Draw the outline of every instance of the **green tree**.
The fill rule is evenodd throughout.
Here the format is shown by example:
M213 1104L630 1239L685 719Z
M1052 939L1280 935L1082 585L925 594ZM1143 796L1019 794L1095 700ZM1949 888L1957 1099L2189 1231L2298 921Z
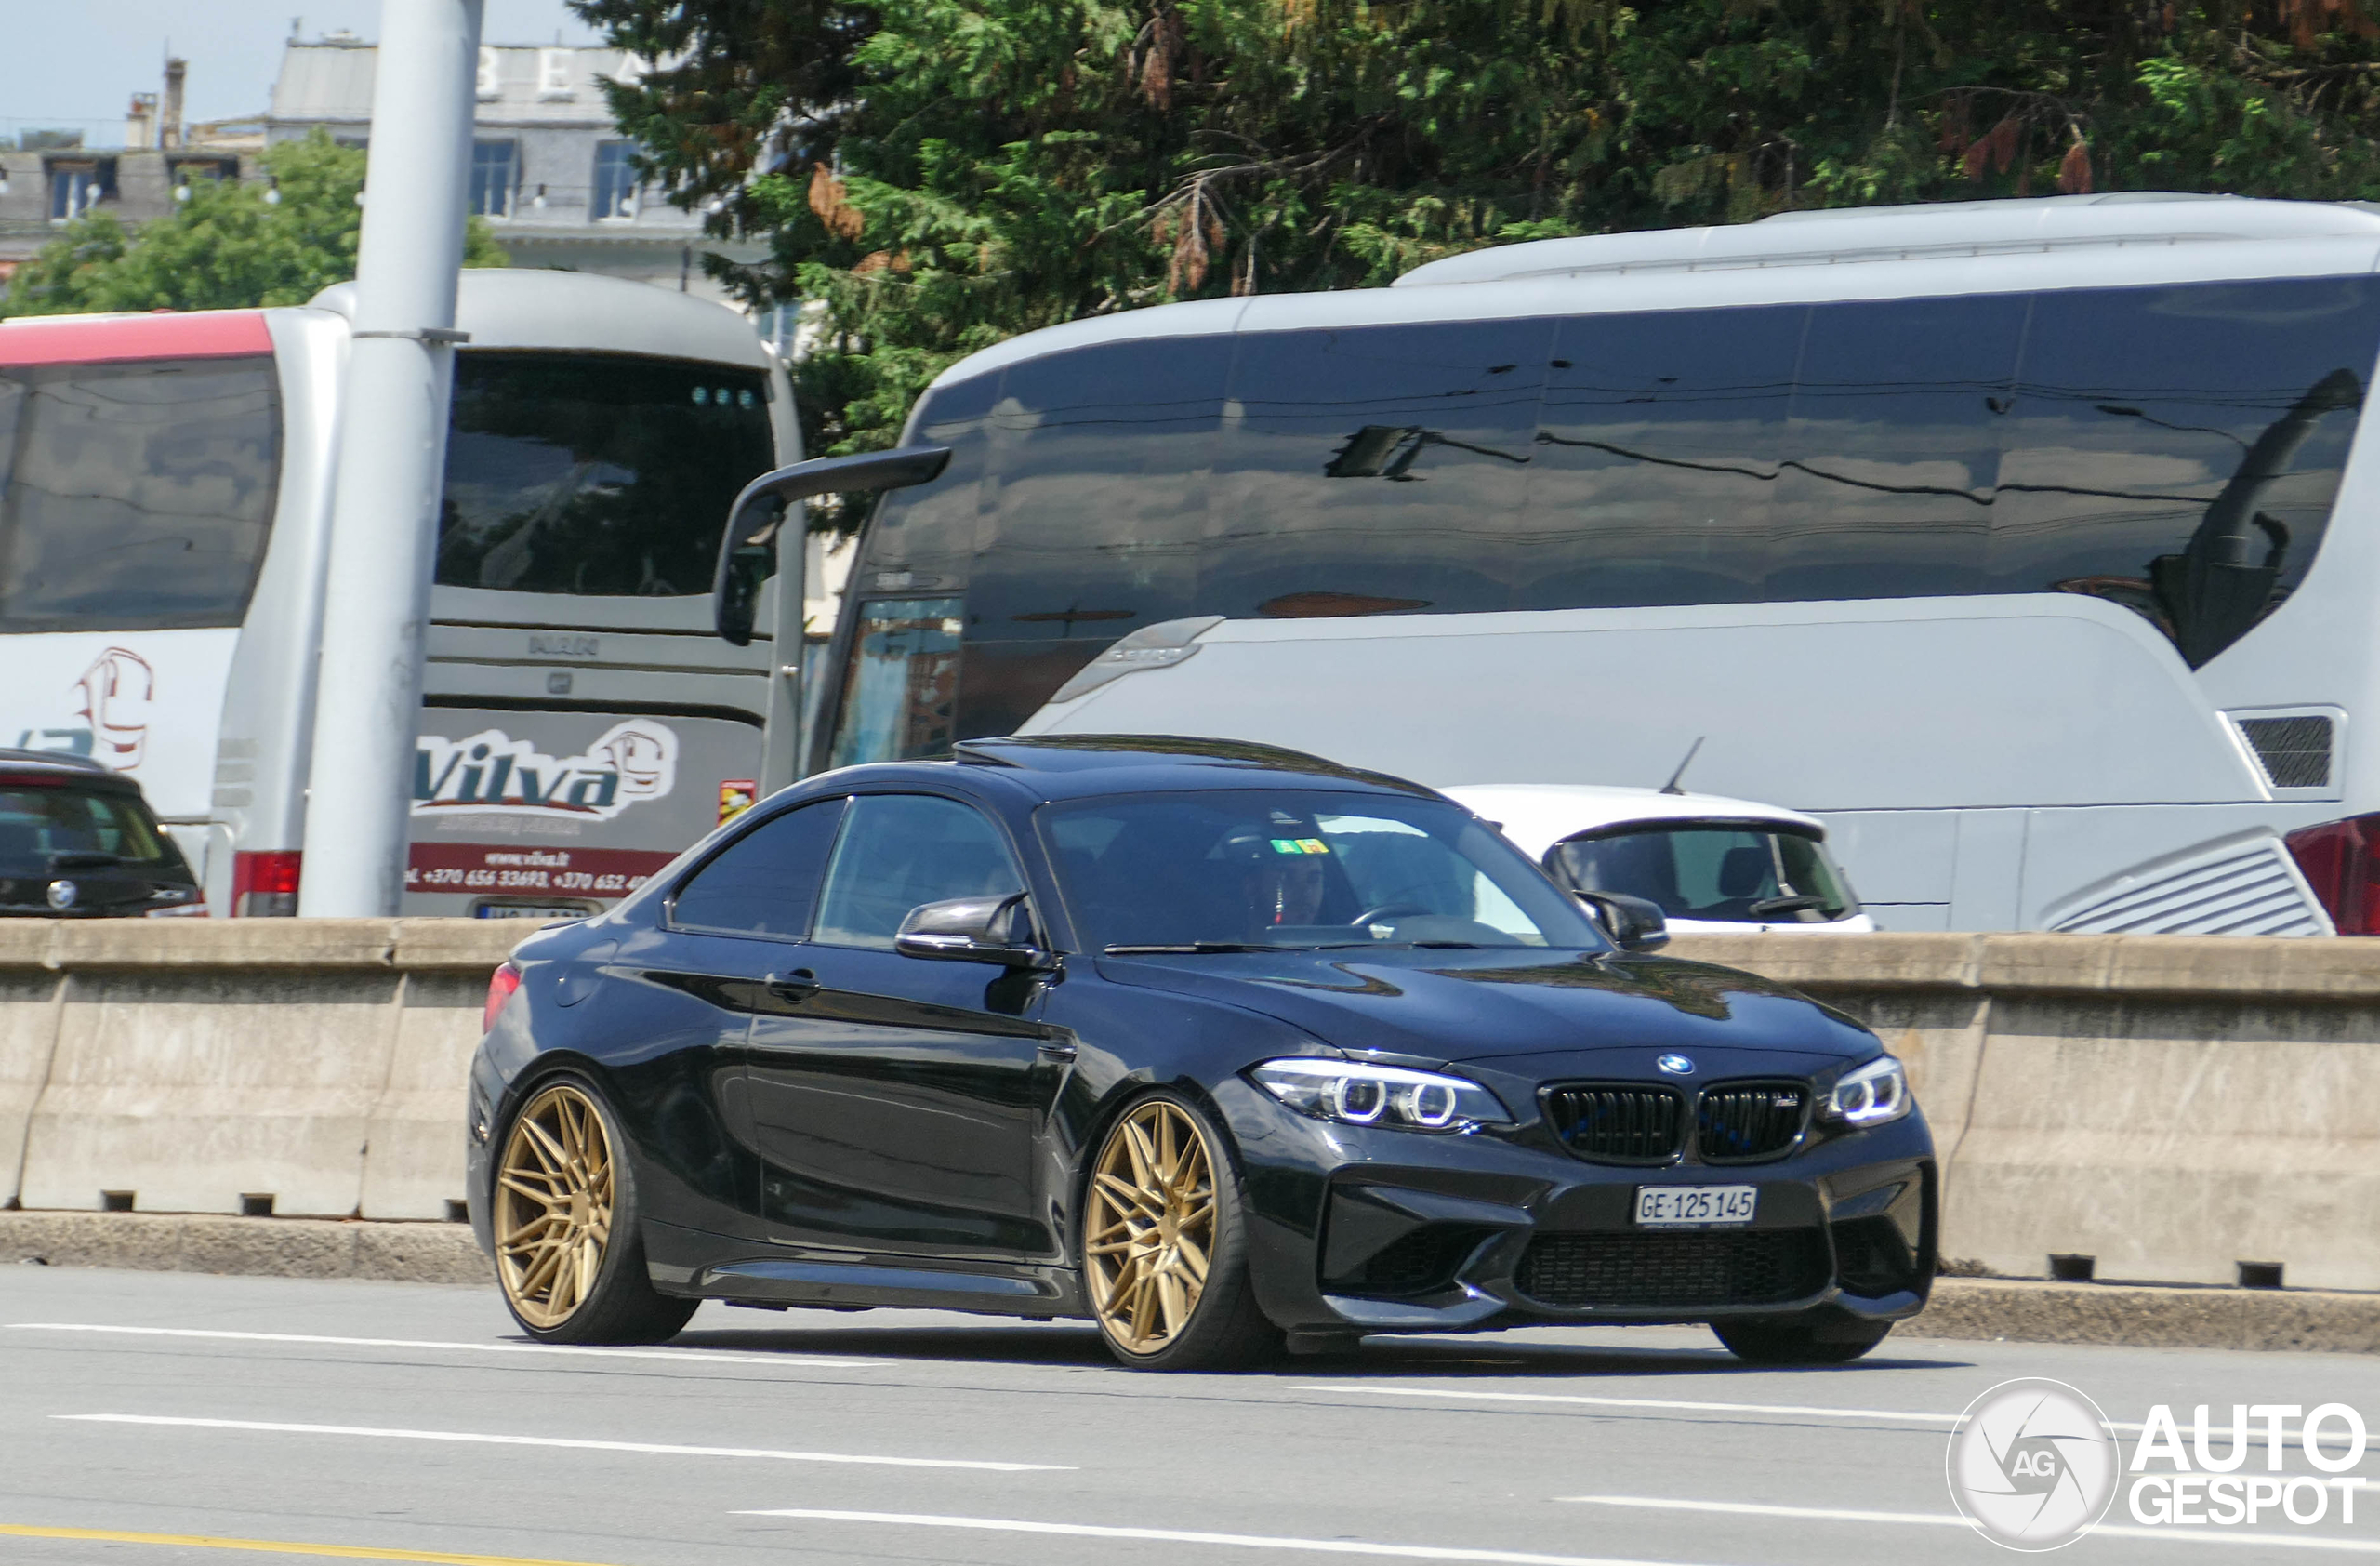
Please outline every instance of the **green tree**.
M194 310L298 304L354 273L366 154L337 146L318 129L305 139L279 143L260 155L271 183L197 180L173 214L129 232L112 213L99 209L73 220L13 277L0 303L0 315L172 309ZM467 231L465 266L501 266L507 260L482 220L473 217Z
M1024 329L1169 299L1378 285L1433 257L1518 238L1752 219L1789 208L2141 188L2327 198L2379 197L2380 0L572 0L620 45L669 64L614 91L614 109L675 200L713 210L713 231L767 237L772 255L758 267L708 264L751 302L819 301L826 338L800 374L812 451L845 451L889 444L918 389L957 356Z

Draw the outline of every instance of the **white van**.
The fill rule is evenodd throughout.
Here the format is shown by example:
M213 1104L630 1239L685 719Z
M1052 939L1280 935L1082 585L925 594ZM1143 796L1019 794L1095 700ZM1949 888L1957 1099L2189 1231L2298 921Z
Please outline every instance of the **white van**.
M1824 824L1798 812L1733 798L1650 789L1582 785L1492 784L1445 788L1441 791L1486 819L1571 891L1622 894L1649 900L1662 909L1670 932L1744 933L1752 931L1866 933L1876 928L1826 848Z

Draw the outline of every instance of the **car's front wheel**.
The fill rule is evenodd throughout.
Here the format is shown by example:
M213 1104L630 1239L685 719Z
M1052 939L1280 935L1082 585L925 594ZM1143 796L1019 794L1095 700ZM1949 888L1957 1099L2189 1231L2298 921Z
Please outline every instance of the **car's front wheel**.
M1133 1368L1170 1371L1218 1370L1258 1363L1280 1350L1283 1334L1260 1311L1249 1276L1246 1201L1222 1132L1199 1106L1170 1092L1157 1092L1131 1104L1111 1126L1091 1168L1080 1259L1095 1318L1113 1357Z
M1815 1365L1849 1362L1870 1352L1888 1335L1892 1323L1858 1321L1830 1313L1811 1313L1807 1316L1742 1320L1712 1323L1713 1332L1732 1353L1750 1363L1770 1365Z
M535 1089L509 1122L496 1172L492 1208L496 1269L505 1302L517 1321L533 1337L555 1343L608 1344L660 1342L678 1333L699 1302L662 1295L650 1283L640 1240L635 1174L615 1117L591 1082L564 1076Z

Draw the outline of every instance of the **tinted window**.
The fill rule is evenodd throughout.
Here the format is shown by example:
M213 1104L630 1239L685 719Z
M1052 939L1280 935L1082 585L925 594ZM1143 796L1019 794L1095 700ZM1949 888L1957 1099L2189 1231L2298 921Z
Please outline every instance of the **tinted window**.
M0 627L11 631L237 625L242 618L269 534L278 481L281 416L273 368L268 358L103 365L20 366L0 373Z
M704 866L672 901L671 920L678 927L798 939L808 932L811 912L844 808L840 799L807 805L772 817L734 842Z
M1520 568L1518 606L1537 609L1750 601L1765 591L1770 505L1781 470L1792 390L1808 310L1790 307L1578 318L1561 324L1544 397Z
M1671 917L1711 921L1793 922L1836 920L1857 911L1858 905L1818 841L1797 834L1707 825L1609 833L1556 846L1552 858L1565 879L1578 889L1624 894L1653 900Z
M2303 579L2324 533L2380 338L2380 285L2362 277L2042 295L2035 303L1990 536L1991 591L2064 591L2099 596L2138 611L2169 634L2196 667L2248 630Z
M844 668L838 730L828 764L832 767L946 753L953 739L961 632L961 600L955 598L869 600L858 604Z
M849 822L837 849L820 910L815 938L825 944L891 949L898 928L913 909L927 903L977 896L1007 896L1024 890L1023 877L1000 831L979 812L956 801L923 795L859 796L851 803Z
M181 858L132 800L54 786L32 788L0 788L0 871L46 869L52 854L96 853L113 855L130 863L181 868Z
M1514 564L1508 545L1524 508L1539 399L1554 328L1546 321L1517 321L1242 334L1200 566L1199 613L1297 617L1430 610L1447 612L1511 607Z
M436 577L441 584L530 592L633 596L707 594L728 508L742 486L774 465L765 375L759 370L625 356L469 352L457 355Z
M1819 305L1809 310L1778 480L1770 504L1765 597L1775 602L1966 593L1981 591L2003 424L2008 412L2029 300L2019 295Z

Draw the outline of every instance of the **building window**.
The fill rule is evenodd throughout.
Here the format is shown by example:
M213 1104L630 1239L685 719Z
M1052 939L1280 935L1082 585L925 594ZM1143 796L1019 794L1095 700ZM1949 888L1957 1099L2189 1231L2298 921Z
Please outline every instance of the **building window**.
M590 217L595 219L629 219L636 215L639 179L630 161L630 144L624 140L607 140L597 144L595 158Z
M518 178L518 143L509 140L474 142L469 193L469 210L475 214L496 219L511 216Z
M65 221L88 212L97 204L114 195L114 164L112 158L100 160L50 163L47 170L50 183L50 216L53 221Z
M781 359L789 362L796 358L803 305L799 301L771 305L758 312L753 318L758 335Z

